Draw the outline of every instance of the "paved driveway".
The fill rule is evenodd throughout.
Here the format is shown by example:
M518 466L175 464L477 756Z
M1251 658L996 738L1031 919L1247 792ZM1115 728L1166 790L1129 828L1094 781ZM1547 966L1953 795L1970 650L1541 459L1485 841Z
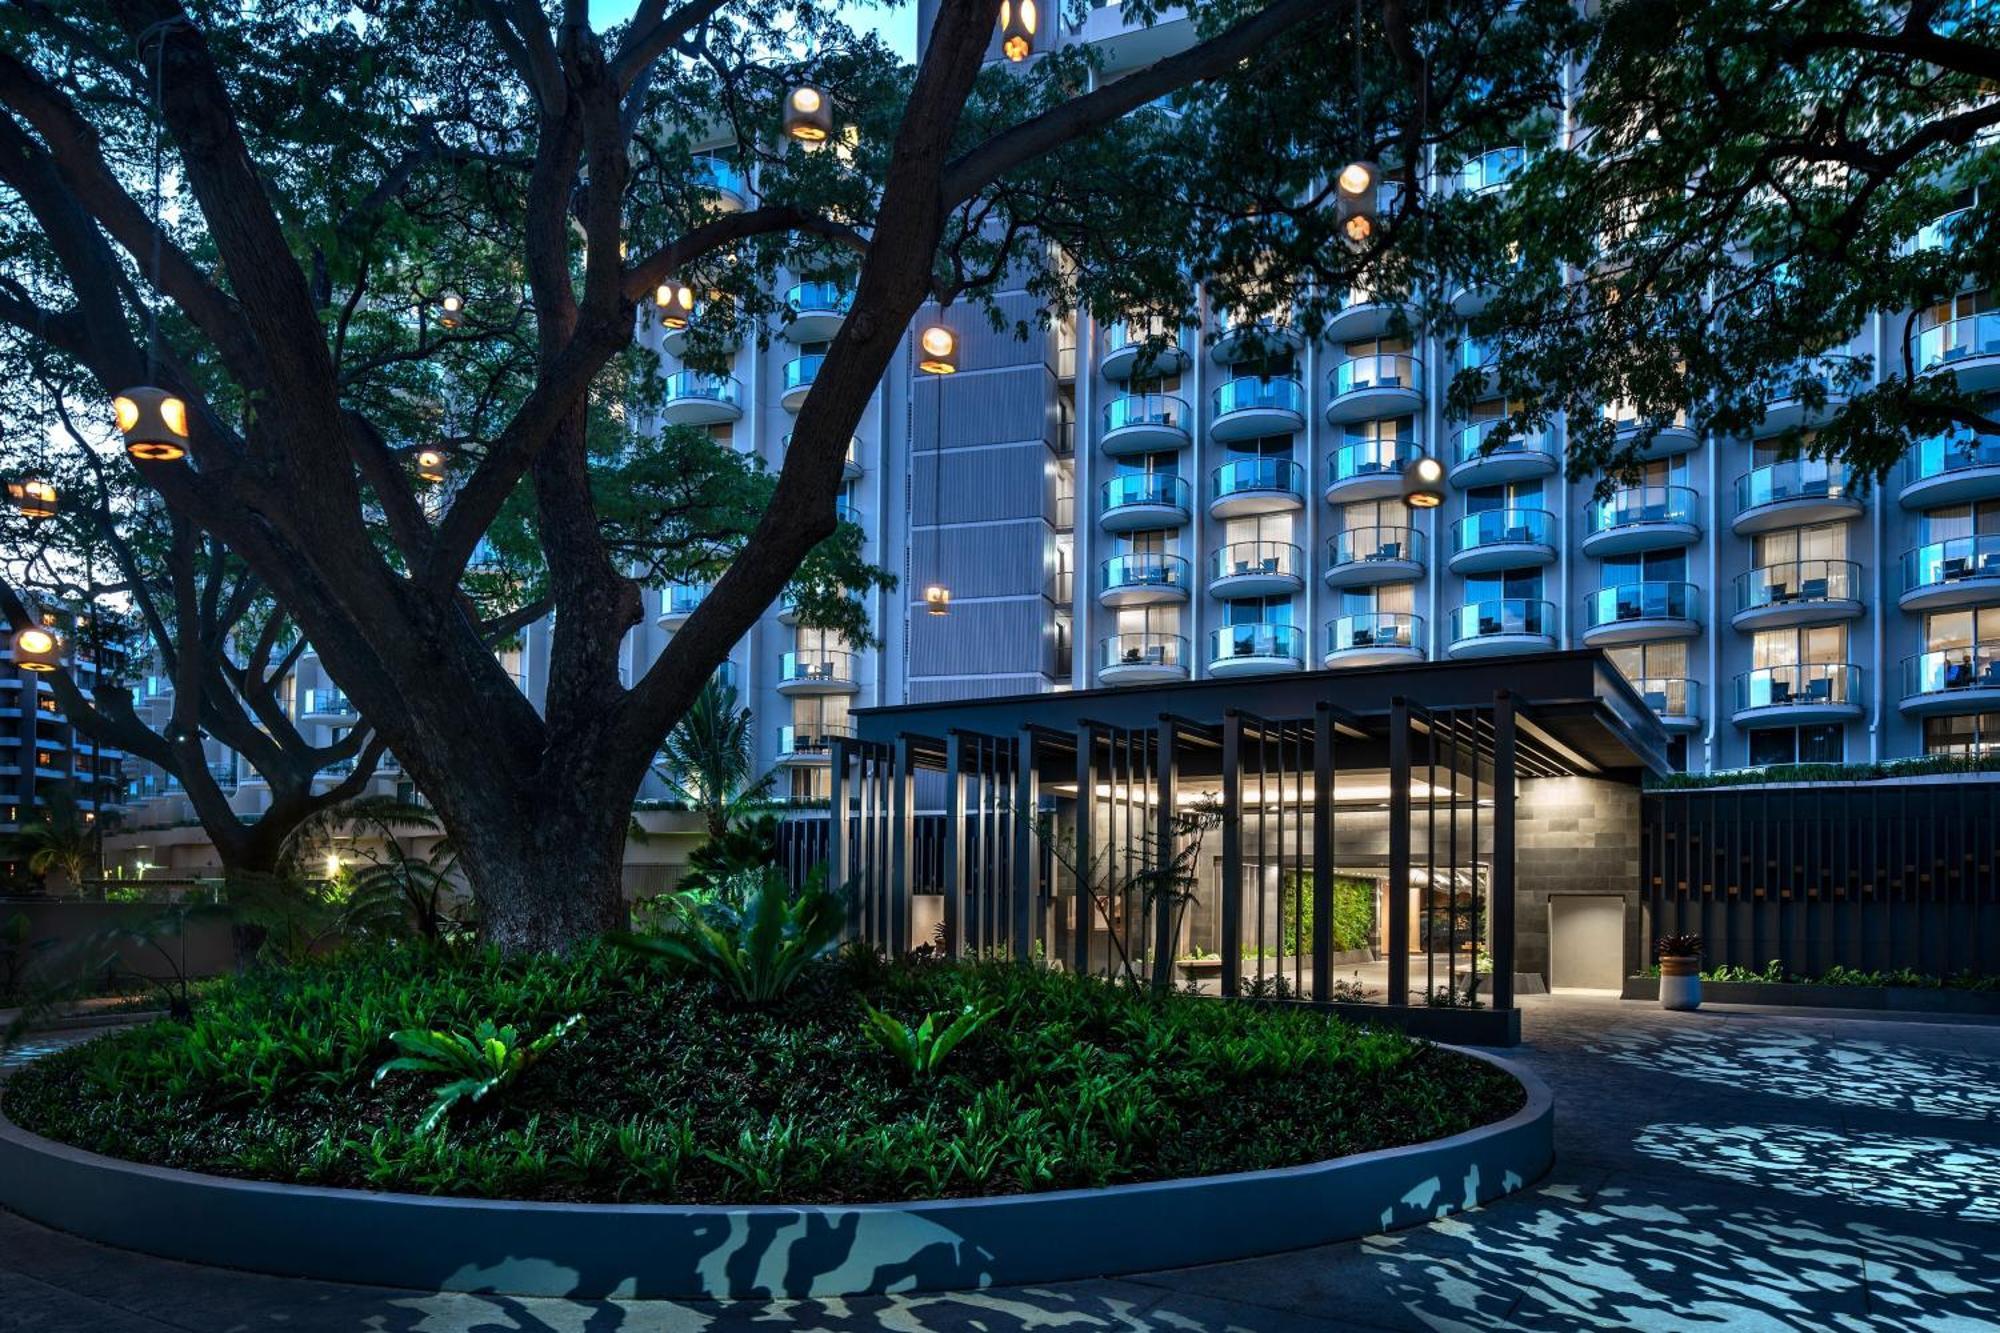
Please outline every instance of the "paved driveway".
M280 1330L404 1333L624 1333L710 1329L857 1330L1176 1330L1180 1333L1345 1329L2000 1330L2000 1027L1722 1011L1670 1016L1650 1006L1568 997L1527 1000L1525 1060L1551 1082L1558 1100L1558 1167L1534 1189L1488 1208L1403 1233L1247 1262L1103 1281L968 1295L723 1306L511 1299L362 1289L201 1269L99 1248L0 1213L0 1329L41 1333L257 1333Z

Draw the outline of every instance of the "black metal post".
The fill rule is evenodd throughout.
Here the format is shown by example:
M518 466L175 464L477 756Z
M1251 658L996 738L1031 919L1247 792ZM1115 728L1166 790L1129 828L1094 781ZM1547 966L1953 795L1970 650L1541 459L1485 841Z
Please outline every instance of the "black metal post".
M1032 730L1023 730L1016 740L1015 809L1012 824L1013 841L1012 942L1013 956L1019 963L1033 962L1033 913L1036 903L1034 878L1038 864L1033 845L1038 797L1035 766L1035 736Z
M943 952L946 958L956 960L963 953L965 934L965 865L966 853L963 760L963 742L960 732L950 730L945 737L945 803L943 841Z
M1220 918L1219 947L1221 958L1221 994L1235 997L1241 991L1242 889L1243 859L1241 817L1241 759L1242 717L1233 708L1224 714L1222 738L1222 852L1219 903Z
M1408 1004L1411 865L1411 760L1409 704L1399 695L1391 703L1389 745L1390 769L1388 921L1387 962L1389 1005Z
M1312 879L1313 908L1311 997L1316 1001L1326 1002L1331 994L1334 851L1333 804L1334 741L1331 709L1323 703L1316 706L1314 721L1314 767Z
M1170 989L1174 974L1174 895L1178 887L1172 880L1177 851L1174 832L1177 791L1176 723L1163 719L1157 727L1157 785L1155 883L1155 936L1153 952L1152 986L1157 992Z
M1503 1010L1514 1008L1516 739L1515 702L1511 692L1502 690L1495 695L1495 759L1493 840L1493 891L1490 918L1494 938L1493 961L1493 1008Z
M889 900L886 914L887 948L892 957L899 957L911 951L913 901L915 890L913 793L914 781L914 741L909 735L899 736L894 746L891 803Z
M1093 862L1093 810L1095 803L1095 730L1088 723L1076 729L1077 806L1076 814L1073 946L1074 969L1079 976L1090 972L1090 944L1093 910L1092 870Z

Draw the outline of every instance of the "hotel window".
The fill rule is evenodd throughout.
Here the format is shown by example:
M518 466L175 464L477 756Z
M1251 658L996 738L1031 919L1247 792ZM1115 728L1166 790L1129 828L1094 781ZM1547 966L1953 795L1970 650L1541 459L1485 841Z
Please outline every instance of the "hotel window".
M1225 619L1228 625L1288 625L1292 623L1293 609L1290 599L1282 597L1235 599L1227 603Z
M1753 567L1763 569L1800 561L1843 560L1847 558L1847 524L1824 524L1759 534L1753 538Z
M1920 522L1920 541L1925 544L1976 536L2000 534L2000 500L1987 500L1938 507L1924 512Z
M1347 423L1343 426L1342 440L1345 445L1370 443L1407 444L1415 439L1414 420L1412 416L1399 417Z
M1374 614L1414 614L1416 585L1409 583L1401 583L1362 588L1338 589L1338 616L1364 616Z
M1823 724L1790 728L1772 728L1752 729L1749 734L1749 766L1756 767L1817 763L1841 763L1844 758L1844 730L1839 724Z
M1931 717L1924 720L1923 743L1926 755L1951 755L1968 758L1977 756L2000 755L2000 711L1969 714Z
M1786 668L1799 667L1801 676L1818 676L1827 673L1809 668L1838 666L1847 662L1848 633L1845 624L1760 631L1753 636L1753 668L1780 671Z
M1531 479L1501 485L1471 488L1465 492L1465 513L1471 514L1510 509L1542 509L1544 505L1544 488L1542 479Z
M1675 640L1663 642L1617 647L1607 650L1610 660L1628 680L1636 683L1643 680L1685 680L1690 674L1688 667L1688 640Z
M1123 635L1177 636L1181 633L1180 608L1172 605L1149 605L1120 608L1117 613L1116 633Z
M1225 521L1222 537L1222 545L1263 542L1290 543L1294 541L1294 514L1287 512L1231 518Z

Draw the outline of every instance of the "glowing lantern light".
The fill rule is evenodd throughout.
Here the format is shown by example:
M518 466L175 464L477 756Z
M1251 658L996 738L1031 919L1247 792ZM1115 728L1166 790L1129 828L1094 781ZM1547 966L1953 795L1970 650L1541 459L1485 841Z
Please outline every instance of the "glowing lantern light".
M140 386L128 389L114 398L114 415L129 457L139 461L170 462L184 458L189 431L186 406L183 400L157 387Z
M828 139L832 131L831 107L830 101L822 89L809 85L801 85L791 89L787 96L783 124L784 133L791 138L810 144L818 144Z
M418 477L425 482L440 483L445 479L446 456L443 451L431 447L419 451L416 456L416 468Z
M919 337L919 370L931 374L953 374L958 369L958 351L955 333L948 326L934 325L924 329Z
M1445 469L1437 459L1428 455L1421 455L1404 468L1402 489L1405 503L1414 508L1436 508L1443 503Z
M931 584L925 588L924 597L927 613L934 616L944 616L950 613L951 594L949 588L941 584Z
M25 671L44 673L55 671L59 665L60 646L57 637L45 628L31 626L17 632L13 638L13 654L15 665Z
M7 484L8 499L18 511L29 520L41 520L54 517L58 511L58 494L54 485L45 480L31 478Z
M445 328L450 329L458 327L462 322L465 310L464 297L453 291L446 291L439 297L439 323Z
M1002 52L1010 62L1019 63L1032 54L1038 25L1038 15L1035 0L1002 0L1000 15L1000 27L1002 35Z

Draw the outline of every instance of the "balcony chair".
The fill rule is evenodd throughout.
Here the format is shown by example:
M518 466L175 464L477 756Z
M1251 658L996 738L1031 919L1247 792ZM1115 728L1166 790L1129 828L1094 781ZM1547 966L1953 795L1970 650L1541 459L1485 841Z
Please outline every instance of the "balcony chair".
M1402 544L1398 542L1389 542L1380 544L1371 559L1379 561L1394 561L1402 558Z
M1975 670L1973 662L1968 660L1946 662L1944 674L1944 688L1948 690L1968 688L1973 684L1975 677Z
M1806 682L1805 697L1809 702L1820 703L1831 702L1833 695L1833 683L1831 677L1819 677Z
M1814 601L1826 601L1829 596L1829 579L1822 577L1804 580L1799 593L1801 600Z

